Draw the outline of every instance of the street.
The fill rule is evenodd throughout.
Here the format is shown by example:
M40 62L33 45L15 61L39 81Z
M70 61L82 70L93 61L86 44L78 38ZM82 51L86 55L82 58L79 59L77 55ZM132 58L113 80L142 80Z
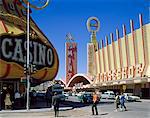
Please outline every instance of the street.
M67 107L66 108L66 109L63 107L60 108L60 111L59 118L65 118L63 117L72 118L134 118L150 118L150 112L149 114L150 108L150 100L142 100L142 102L132 102L126 103L126 104L128 111L120 111L116 112L115 109L115 104L110 101L104 102L102 102L106 100L103 100L103 101L99 103L98 108L99 115L97 116L93 116L91 112L91 105L82 105L77 107L77 105L74 109ZM53 109L47 108L43 108L45 109L33 109L29 111L24 110L8 111L1 111L0 114L0 118L54 118L54 114Z

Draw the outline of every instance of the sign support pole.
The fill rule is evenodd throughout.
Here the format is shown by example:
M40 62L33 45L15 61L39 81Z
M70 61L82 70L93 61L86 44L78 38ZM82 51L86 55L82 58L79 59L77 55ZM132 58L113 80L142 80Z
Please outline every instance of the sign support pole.
M29 3L28 1L27 8L27 92L26 90L27 94L27 98L26 105L26 109L29 110L29 96L30 82L30 70L29 57L29 36L30 32L29 29L30 25L29 27L30 23L29 25L30 19L29 13L30 15L29 11L30 5L29 7Z

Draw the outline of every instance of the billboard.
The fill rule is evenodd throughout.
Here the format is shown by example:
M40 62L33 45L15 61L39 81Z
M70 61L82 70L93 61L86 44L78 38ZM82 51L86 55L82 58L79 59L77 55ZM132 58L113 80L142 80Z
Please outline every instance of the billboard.
M77 44L74 42L67 42L66 45L66 83L68 83L71 78L72 76L73 78L73 74L74 76L77 72Z
M0 16L0 80L4 79L12 79L10 80L16 79L20 79L24 77L25 77L24 70L24 65L26 62L26 52L27 46L26 37L26 8L22 3L20 0L0 0L0 7L1 11ZM40 29L36 24L30 16L30 64L34 64L36 66L37 72L33 74L31 74L31 77L35 79L38 83L44 82L45 81L54 79L58 71L58 65L59 65L57 52L49 40ZM31 9L30 12L31 14Z
M0 77L1 79L14 78L20 78L24 76L24 64L26 64L26 53L27 45L26 38L26 34L23 33L18 35L10 34L5 34L7 33L3 34L0 34L1 39L0 40ZM35 41L35 39L33 40L31 36L30 38L30 64L36 65L37 72L35 74L31 75L33 78L38 79L41 81L50 80L55 77L58 67L58 58L56 52L54 48L44 44L44 43L37 38Z

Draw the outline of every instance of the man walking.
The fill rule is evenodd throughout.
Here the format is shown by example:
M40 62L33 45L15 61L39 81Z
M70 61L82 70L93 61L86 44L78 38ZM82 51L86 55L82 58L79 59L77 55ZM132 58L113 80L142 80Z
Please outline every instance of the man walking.
M123 93L122 92L120 100L121 108L121 112L123 109L122 110L123 106L126 112L127 110L125 104L125 97Z
M116 106L116 110L117 112L120 104L120 98L118 93L117 92L115 99Z
M93 116L94 114L94 107L95 109L96 115L98 115L97 105L98 101L98 96L95 91L93 94L93 99L92 112Z
M56 92L55 91L53 98L52 99L52 103L54 107L55 115L55 117L58 117L59 113L59 107L60 99Z
M51 107L52 103L52 87L48 87L47 91L46 92L46 100L47 106L51 108L52 106Z

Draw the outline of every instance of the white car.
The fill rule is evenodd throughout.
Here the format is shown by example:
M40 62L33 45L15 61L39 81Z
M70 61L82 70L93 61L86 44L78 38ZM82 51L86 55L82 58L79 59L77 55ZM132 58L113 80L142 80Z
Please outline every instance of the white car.
M113 91L106 91L108 92L104 92L104 94L101 94L101 99L115 99L115 95Z
M135 96L131 93L124 93L125 97L127 101L140 101L140 97L136 96Z
M64 94L67 100L69 96L69 94L67 92L63 92L63 96Z

